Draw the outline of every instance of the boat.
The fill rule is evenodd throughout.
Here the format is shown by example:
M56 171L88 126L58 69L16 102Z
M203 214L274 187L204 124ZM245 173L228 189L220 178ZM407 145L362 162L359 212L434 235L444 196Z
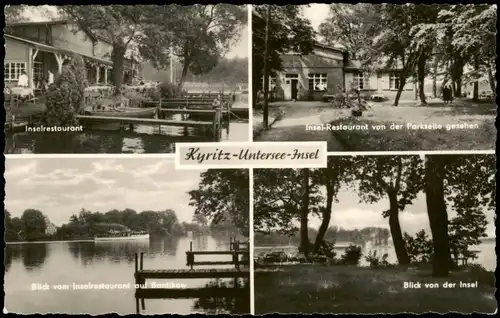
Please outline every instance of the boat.
M145 232L135 232L131 231L129 232L109 232L106 234L101 235L97 235L94 237L94 241L96 242L113 241L136 240L149 240L150 236L149 233Z
M95 110L85 109L84 115L92 116L111 117L119 117L142 118L151 118L155 117L157 111L156 107L141 108L129 107L121 107L117 108L109 108L101 110Z

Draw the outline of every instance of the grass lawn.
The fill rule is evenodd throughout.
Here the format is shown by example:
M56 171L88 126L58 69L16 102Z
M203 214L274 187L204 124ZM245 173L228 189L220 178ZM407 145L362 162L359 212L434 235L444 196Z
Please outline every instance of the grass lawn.
M496 309L495 290L494 286L488 286L479 284L478 288L424 288L423 283L439 283L441 287L444 282L467 282L476 281L466 272L454 272L446 279L430 277L430 270L422 270L403 268L364 268L352 266L327 266L306 264L300 265L283 266L283 271L275 272L255 272L254 276L255 292L255 314L278 313L393 313L408 312L412 313L435 312L457 312L470 313L474 312L493 313ZM407 289L403 287L404 282L422 282L422 289Z
M406 105L393 107L386 103L376 104L370 109L364 113L362 117L351 117L332 120L331 125L368 125L368 130L332 131L332 134L353 151L385 151L430 150L490 150L494 149L496 137L495 119L497 106L493 103L473 103L467 100L457 100L450 106L437 102L424 106ZM442 125L442 129L407 129L407 123L428 125L437 124ZM385 125L386 129L378 130L372 129L372 125ZM465 129L457 126L449 126L461 124L478 127ZM392 123L402 125L400 129L395 130L390 128Z
M253 127L253 135L256 136L264 131L263 122L263 110L259 108L257 109L253 109L253 119L252 123ZM271 125L277 120L278 120L283 116L285 112L285 108L278 105L273 105L275 106L269 107L268 118L268 124Z

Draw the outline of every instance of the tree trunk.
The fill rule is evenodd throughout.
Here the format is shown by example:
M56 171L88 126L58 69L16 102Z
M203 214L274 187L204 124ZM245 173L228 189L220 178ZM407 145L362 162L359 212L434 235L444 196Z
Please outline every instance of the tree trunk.
M119 44L114 44L113 47L112 56L113 66L112 71L113 77L113 82L115 89L114 95L120 95L124 77L124 58L126 51L126 46Z
M410 261L405 245L399 220L399 210L398 203L397 194L391 192L387 194L389 195L390 207L389 222L391 235L393 240L393 243L398 261L399 265L406 265L410 263Z
M417 64L417 74L418 88L420 101L421 105L427 105L424 87L425 77L426 56L425 54L421 53L418 59Z
M488 80L489 80L490 88L493 94L497 93L496 92L496 80L494 75L493 74L491 67L488 64L487 68Z
M455 94L454 96L458 98L462 97L462 78L460 77L456 79L456 85Z
M438 60L436 53L433 57L433 61L432 78L432 90L433 98L437 98L438 94L437 93L437 76L439 65L439 58Z
M309 253L309 246L310 244L308 234L308 225L309 203L309 194L310 190L309 177L309 169L305 168L307 169L302 169L302 186L303 190L302 197L302 203L300 217L300 251L307 257Z
M440 277L445 277L449 275L449 271L450 247L448 233L448 219L444 194L445 163L443 161L444 157L434 156L426 156L425 173L425 186L426 202L428 214L433 241L433 276Z
M185 82L186 77L189 69L190 63L189 59L185 58L184 61L182 70L180 79L178 85L180 88L181 89L182 89Z
M329 179L326 184L326 191L327 189L326 198L326 207L322 213L322 222L318 230L314 246L314 254L318 254L321 247L324 241L324 238L329 226L331 218L332 207L333 199L334 195L333 182ZM329 170L328 172L330 175L331 173Z
M270 5L267 5L266 15L265 38L264 61L263 66L264 84L263 91L264 95L263 106L263 125L266 130L269 128L269 124L268 117L269 116L268 103L269 95L268 97L269 89L269 67L268 62L269 58L269 37L270 9Z
M479 77L474 83L473 90L473 99L474 101L478 101L479 99L479 79L480 81ZM474 70L477 72L475 73L479 73L479 64L478 59L476 56L474 59Z
M400 74L399 78L400 82L400 87L399 85L398 89L394 102L393 106L398 106L399 100L401 96L403 89L406 84L407 76L407 71L405 70L403 70Z

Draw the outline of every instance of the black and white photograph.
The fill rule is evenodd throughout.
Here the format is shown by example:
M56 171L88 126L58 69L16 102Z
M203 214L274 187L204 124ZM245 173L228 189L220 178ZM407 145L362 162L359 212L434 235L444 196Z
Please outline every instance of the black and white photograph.
M488 4L467 5L437 4L358 4L261 5L252 7L252 79L253 141L327 141L329 152L382 151L493 150L496 138L495 120L496 114L495 94L496 90L496 36L497 6Z
M250 141L249 108L249 6L224 4L208 5L195 4L190 6L170 5L86 5L44 6L12 5L5 7L5 22L4 95L6 147L4 152L9 154L30 153L40 154L81 153L174 153L176 142L191 142Z
M249 225L249 170L176 170L173 160L153 158L65 158L6 158L6 189L4 221L6 246L4 250L5 278L4 312L22 314L49 313L98 315L107 313L128 314L250 314Z
M256 315L272 313L345 313L350 314L451 312L469 314L474 313L492 313L496 311L495 286L496 255L495 250L495 218L496 169L495 154L435 155L329 156L327 169L254 169L253 217L254 221L254 302Z

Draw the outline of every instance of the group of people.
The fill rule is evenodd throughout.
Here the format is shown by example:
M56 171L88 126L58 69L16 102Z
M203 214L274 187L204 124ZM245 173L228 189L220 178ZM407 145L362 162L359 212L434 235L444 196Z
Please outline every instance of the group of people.
M54 75L52 72L48 71L48 73L46 77L42 79L43 78L36 78L34 82L35 89L36 88L42 90L42 92L47 90L50 85L54 82ZM29 78L26 72L23 70L19 76L18 78L17 87L25 87L25 88L29 87Z
M444 102L444 104L451 104L453 101L453 92L450 86L447 85L442 88L442 98Z

